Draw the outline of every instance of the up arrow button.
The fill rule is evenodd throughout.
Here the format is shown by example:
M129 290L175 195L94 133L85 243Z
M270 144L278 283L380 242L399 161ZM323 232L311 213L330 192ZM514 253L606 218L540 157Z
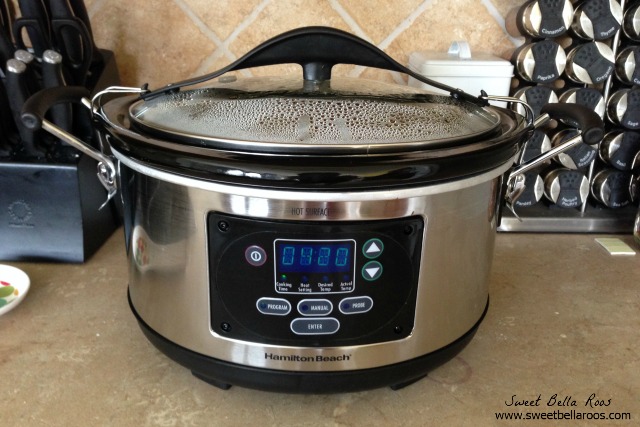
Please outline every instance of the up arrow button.
M379 262L375 261L371 261L366 263L362 269L362 275L364 279L368 281L372 281L376 280L381 277L383 270L382 266Z
M367 248L366 252L370 254L375 253L379 253L381 250L376 243L377 242L372 242L368 248Z
M376 238L372 238L367 241L363 246L362 252L364 256L370 259L374 259L381 255L384 249L384 245L381 240Z

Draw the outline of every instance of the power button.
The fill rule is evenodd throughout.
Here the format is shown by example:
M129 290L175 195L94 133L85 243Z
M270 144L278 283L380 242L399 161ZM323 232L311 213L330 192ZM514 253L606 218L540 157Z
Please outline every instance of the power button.
M253 245L248 247L245 251L245 258L247 262L251 265L256 267L261 266L266 262L267 256L265 250L259 246Z

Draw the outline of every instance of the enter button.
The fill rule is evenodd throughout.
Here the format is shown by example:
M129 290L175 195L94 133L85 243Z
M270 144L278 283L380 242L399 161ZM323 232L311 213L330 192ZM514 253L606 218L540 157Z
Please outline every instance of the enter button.
M292 321L290 325L292 331L298 335L323 335L336 333L339 329L340 324L338 320L334 318L324 317L326 318L297 318Z
M370 297L366 296L362 296L360 297L352 297L346 298L341 301L339 305L339 310L344 314L355 314L368 312L373 307L373 301Z

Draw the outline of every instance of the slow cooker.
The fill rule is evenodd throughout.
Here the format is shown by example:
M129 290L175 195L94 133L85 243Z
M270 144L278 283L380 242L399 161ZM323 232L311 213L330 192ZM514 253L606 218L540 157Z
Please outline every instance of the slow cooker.
M41 91L27 102L22 119L33 129L41 127L98 160L98 176L111 195L120 194L129 267L129 303L145 335L157 348L207 382L226 389L232 385L282 392L313 393L345 392L388 386L396 389L424 377L429 370L453 357L470 341L487 311L489 278L496 230L503 198L509 207L523 189L524 173L546 159L539 157L516 169L512 163L536 125L531 113L526 118L511 110L488 106L493 98L483 93L477 97L427 79L404 67L372 45L348 33L322 26L294 30L269 40L229 66L216 73L159 88L112 88L89 99L83 89L74 87ZM42 118L51 104L81 100L91 110L102 148L97 150ZM405 86L331 76L332 67L339 62L399 71L451 94L444 96ZM580 123L581 132L565 144L596 143L603 135L601 118L583 107L550 104L536 121L548 120L549 114ZM304 76L238 79L225 73L238 69L282 63L300 63Z

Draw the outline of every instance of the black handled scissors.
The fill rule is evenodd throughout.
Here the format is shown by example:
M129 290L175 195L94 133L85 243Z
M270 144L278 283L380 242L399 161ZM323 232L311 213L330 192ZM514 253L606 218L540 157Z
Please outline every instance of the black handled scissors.
M40 20L29 18L20 18L16 20L13 29L17 47L21 49L27 49L23 36L25 29L29 36L35 55L40 58L46 49L52 49L58 51L63 57L63 66L69 80L69 84L84 86L94 54L94 47L92 39L85 24L80 19L73 17L66 18L55 18L50 20L47 27L43 26Z
M13 29L15 44L18 49L28 50L28 46L25 42L24 34L23 30L25 30L36 57L41 57L44 51L51 48L51 40L48 28L43 26L40 20L33 18L19 18L14 22Z
M70 17L66 18L57 18L51 19L51 28L56 50L63 56L63 65L68 73L70 80L70 84L82 86L85 86L94 54L95 47L90 33L84 22L80 19L75 17Z
M21 18L15 20L13 27L13 34L16 45L18 49L27 49L27 43L25 43L25 35L27 36L36 57L41 58L44 51L52 47L51 30L47 9L42 0L21 0L19 3L22 14Z

